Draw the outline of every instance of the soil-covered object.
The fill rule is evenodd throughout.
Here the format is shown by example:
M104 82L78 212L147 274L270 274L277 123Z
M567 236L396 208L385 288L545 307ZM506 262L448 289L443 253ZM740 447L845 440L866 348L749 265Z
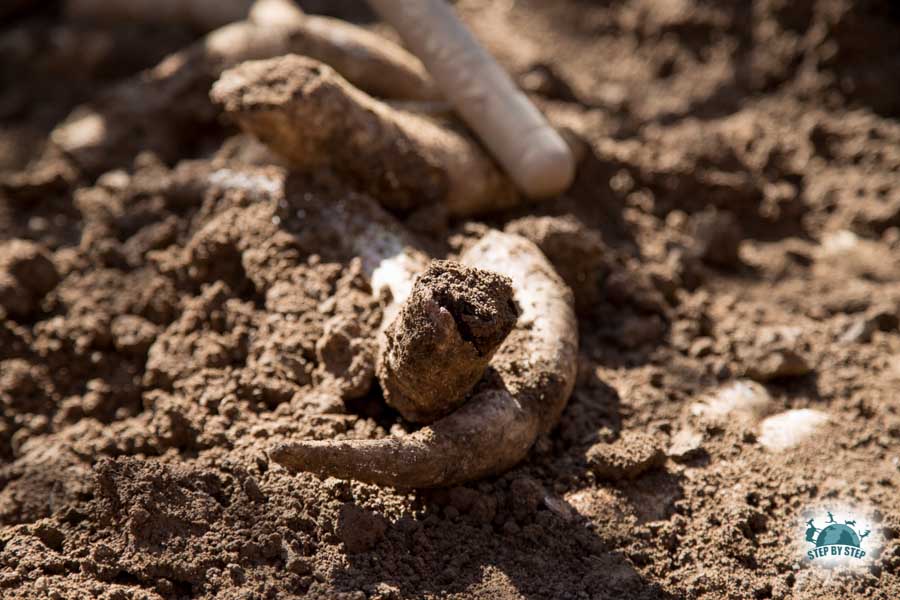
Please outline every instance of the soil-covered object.
M573 187L555 200L493 212L485 224L450 218L437 204L448 182L423 167L394 206L407 238L433 257L457 261L491 229L515 233L538 246L575 295L579 343L573 392L559 418L502 471L451 486L404 490L286 470L269 456L278 443L405 440L430 427L411 423L387 404L375 368L390 299L372 282L368 249L357 244L371 197L393 182L361 179L353 154L294 173L258 141L237 132L208 94L226 64L210 59L196 25L115 23L66 17L62 4L15 0L0 7L0 553L0 598L151 600L267 598L549 598L890 600L900 596L900 92L900 13L893 2L840 0L680 1L456 1L457 12L556 125L582 148ZM829 511L868 529L865 562L825 570L805 557L804 527ZM527 323L518 321L473 392L530 371ZM397 39L362 2L299 1L305 10L350 19L371 34ZM381 102L417 121L425 108ZM333 65L347 79L378 98L386 96Z
M462 263L496 275L481 274L486 279L509 278L520 313L510 336L502 343L481 383L466 404L410 435L394 435L386 439L333 441L301 440L278 444L268 453L273 460L292 471L303 471L399 488L447 487L502 473L522 461L540 436L554 429L574 387L577 368L578 335L572 295L538 247L522 237L489 229L459 257ZM398 373L410 380L403 366L415 364L396 350L397 330L392 322L382 350L380 374L386 387L395 386ZM425 405L402 404L401 410L417 418L436 412L446 404L455 409L457 402L453 396L444 402L443 390L434 383L436 376L424 374L422 388L431 387L436 397ZM448 393L458 392L471 362L464 356L440 358L427 368L448 371ZM408 295L414 306L420 305L422 288ZM400 311L400 325L415 321L407 311ZM425 291L434 283L433 273L426 273ZM440 328L454 333L445 317ZM391 402L395 401L397 389L391 389ZM384 362L391 362L391 370L383 369ZM487 331L483 343L494 337ZM508 293L500 291L500 302ZM410 273L395 280L408 279ZM381 235L390 233L382 228Z
M307 171L328 168L370 193L392 210L408 212L436 205L444 206L452 215L463 216L506 209L519 203L519 197L511 182L481 147L464 133L442 125L423 115L396 109L367 95L347 82L329 66L308 58L290 55L279 58L246 62L224 73L212 89L212 99L245 130L256 135L298 168Z
M413 422L430 422L457 409L481 378L495 352L515 325L518 315L513 298L512 282L508 277L449 261L435 261L417 279L411 293L398 314L385 331L385 344L379 357L378 372L386 403Z

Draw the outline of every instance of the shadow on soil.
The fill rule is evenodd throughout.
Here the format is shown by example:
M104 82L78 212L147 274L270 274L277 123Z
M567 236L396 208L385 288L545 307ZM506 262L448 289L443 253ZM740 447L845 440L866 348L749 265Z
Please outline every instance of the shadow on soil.
M464 488L415 492L416 515L399 518L388 525L383 539L371 551L347 555L350 569L336 572L332 585L349 590L364 579L372 589L391 588L398 597L446 596L452 594L533 599L571 598L668 600L674 598L637 571L644 553L632 549L634 524L669 519L674 513L674 504L683 494L680 478L662 469L651 470L632 481L587 483L585 452L600 430L615 433L622 429L622 403L615 389L593 376L580 384L553 436L539 441L528 462L497 479L471 483ZM570 482L566 489L557 490L544 483L551 478Z

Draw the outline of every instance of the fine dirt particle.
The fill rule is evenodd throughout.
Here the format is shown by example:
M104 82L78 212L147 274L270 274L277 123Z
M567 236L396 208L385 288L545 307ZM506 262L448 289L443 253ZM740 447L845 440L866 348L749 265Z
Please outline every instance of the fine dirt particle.
M768 450L779 452L792 448L819 434L824 426L829 420L828 414L812 409L796 409L769 417L761 423L760 430L759 443Z
M752 364L747 367L745 375L757 381L766 382L781 378L789 378L802 376L810 373L812 369L804 357L791 349L777 349L773 350L761 350L755 356L751 358Z
M775 380L802 377L814 371L805 355L808 343L801 328L787 326L785 327L765 327L758 330L743 344L736 350L743 365L744 374L751 379L764 383Z
M693 459L703 454L703 437L702 433L686 428L677 432L672 438L671 443L666 453L672 459L678 461L684 461Z
M544 96L548 98L569 102L578 102L577 96L571 86L556 70L552 65L537 63L530 66L527 71L522 74L519 79L521 87L526 91Z

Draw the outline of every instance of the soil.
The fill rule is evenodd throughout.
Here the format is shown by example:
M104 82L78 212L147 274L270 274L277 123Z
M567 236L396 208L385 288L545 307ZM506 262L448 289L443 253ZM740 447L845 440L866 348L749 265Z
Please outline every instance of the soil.
M505 598L788 599L897 598L900 594L900 353L900 118L900 10L889 0L617 1L458 0L459 13L556 124L567 129L581 156L577 181L561 198L487 218L485 224L520 233L538 243L576 294L580 334L578 383L558 426L539 440L526 461L503 475L448 489L407 492L287 472L267 460L266 449L286 439L378 438L413 428L385 403L375 379L372 343L380 326L384 299L374 297L347 239L314 212L326 206L352 207L353 185L327 171L289 176L270 154L219 119L213 105L156 107L144 133L119 140L110 164L77 165L55 151L48 134L77 106L108 93L197 37L190 29L80 23L64 20L59 5L19 0L0 26L0 552L0 597L13 599L348 598L490 597ZM867 525L866 562L827 570L805 559L804 524L827 510ZM414 213L400 216L440 256L453 259L460 233L485 226ZM300 3L392 35L361 3ZM279 179L291 194L257 192ZM212 172L224 185L197 186Z

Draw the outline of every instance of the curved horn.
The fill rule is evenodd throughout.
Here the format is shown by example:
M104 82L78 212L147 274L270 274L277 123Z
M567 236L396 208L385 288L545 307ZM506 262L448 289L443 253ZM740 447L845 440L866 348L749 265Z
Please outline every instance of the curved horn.
M374 440L312 441L281 444L272 449L270 458L289 469L403 488L427 487L453 485L505 470L523 459L538 435L554 426L573 388L576 373L577 329L571 293L538 248L520 236L491 231L463 255L462 263L498 272L511 278L521 313L516 328L496 354L491 364L502 380L502 386L480 390L467 404L448 416L408 436Z

